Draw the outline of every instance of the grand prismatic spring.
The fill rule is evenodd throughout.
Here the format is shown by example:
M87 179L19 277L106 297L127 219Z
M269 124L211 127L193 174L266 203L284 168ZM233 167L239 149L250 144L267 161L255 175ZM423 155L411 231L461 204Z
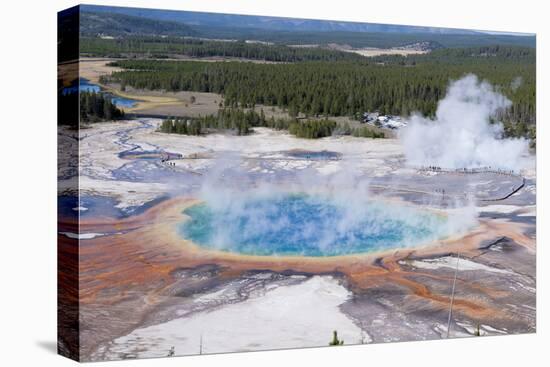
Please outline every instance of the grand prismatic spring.
M534 36L460 34L461 43L447 32L437 32L437 43L428 29L393 26L391 36L382 28L376 42L356 30L333 32L311 30L305 44L300 23L284 22L287 31L274 38L257 28L282 21L277 18L247 17L247 26L237 26L244 18L204 14L82 5L60 14L59 115L58 140L59 352L82 362L273 349L395 342L536 332L536 152ZM333 22L331 26L347 27L347 23Z
M356 254L408 247L433 241L450 235L446 217L400 205L371 201L362 202L363 210L351 210L348 204L331 202L331 198L316 197L304 194L285 194L275 197L247 197L241 202L232 202L226 207L220 207L216 205L200 204L188 208L183 212L191 218L181 225L181 235L204 247L245 254L268 256L278 255L311 256L331 256Z

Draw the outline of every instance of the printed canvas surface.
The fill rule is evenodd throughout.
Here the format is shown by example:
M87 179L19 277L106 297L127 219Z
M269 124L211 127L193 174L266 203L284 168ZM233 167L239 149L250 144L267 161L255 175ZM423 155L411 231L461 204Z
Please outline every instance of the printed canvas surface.
M84 362L290 348L316 347L531 333L536 331L536 194L535 35L455 29L94 6L86 5L59 12L58 150L59 353Z

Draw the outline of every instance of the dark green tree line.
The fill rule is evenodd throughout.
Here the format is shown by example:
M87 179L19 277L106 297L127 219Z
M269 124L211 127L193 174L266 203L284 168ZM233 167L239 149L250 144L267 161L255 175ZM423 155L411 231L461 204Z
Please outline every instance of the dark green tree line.
M331 136L333 132L337 125L335 121L329 120L306 120L304 121L296 121L291 123L288 130L292 134L298 137L302 138L313 139Z
M225 108L219 110L217 114L198 117L184 117L168 118L163 121L159 128L160 132L187 135L200 135L208 133L210 131L232 131L239 135L247 135L252 133L254 127L266 127L278 130L287 130L292 134L301 138L314 139L334 135L352 135L357 137L378 138L383 138L384 134L366 126L351 129L348 124L338 127L338 124L334 121L326 119L321 120L288 118L266 118L262 109L259 113L253 110L246 111L236 108Z
M382 65L358 62L310 62L291 64L261 64L230 62L216 63L137 60L112 63L129 70L114 73L111 79L142 89L164 89L174 91L183 90L218 93L224 96L226 106L247 108L260 104L277 106L288 109L292 116L300 112L310 115L340 116L344 115L351 116L363 111L379 111L383 114L404 115L417 111L429 116L434 114L439 100L444 96L449 80L459 78L468 73L473 73L495 84L513 102L503 119L514 122L522 121L527 124L535 124L535 63L500 62L487 58L473 62L469 59L454 64L426 61L410 66L389 63ZM522 78L522 84L517 88L512 88L512 81L518 77ZM102 82L110 82L109 78L104 78Z
M129 37L113 39L93 38L80 38L80 51L82 55L101 57L127 57L132 55L141 57L162 58L174 57L178 55L201 58L208 57L227 57L280 62L323 61L362 60L362 56L353 53L316 47L310 48L292 47L284 45L274 45L258 43L248 43L244 41L214 41L189 38L173 37L169 38L153 37Z
M80 94L80 117L82 122L94 122L114 120L122 118L124 115L124 111L116 107L111 98L102 93L82 92Z

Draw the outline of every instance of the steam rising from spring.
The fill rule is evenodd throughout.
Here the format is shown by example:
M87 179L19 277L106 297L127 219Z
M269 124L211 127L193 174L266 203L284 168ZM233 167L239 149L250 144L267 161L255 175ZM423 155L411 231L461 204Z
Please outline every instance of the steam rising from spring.
M436 166L455 169L487 167L510 170L518 170L522 168L523 162L522 156L528 152L528 143L526 139L520 138L515 139L503 138L503 125L499 122L491 123L491 119L510 106L511 102L486 81L480 81L475 75L471 74L450 83L446 96L439 102L434 120L422 116L418 114L411 116L409 125L400 132L399 137L402 143L407 162L412 165L421 166Z
M182 225L183 236L209 248L226 251L260 255L286 255L329 256L365 252L418 245L463 232L475 225L475 212L469 207L451 210L446 216L400 204L393 204L372 198L369 189L369 180L354 163L345 159L340 162L342 169L335 173L321 176L315 169L299 171L292 179L285 178L283 183L264 176L248 180L248 173L242 169L240 163L233 158L218 160L208 172L197 194L204 204L190 208L185 212L191 218Z

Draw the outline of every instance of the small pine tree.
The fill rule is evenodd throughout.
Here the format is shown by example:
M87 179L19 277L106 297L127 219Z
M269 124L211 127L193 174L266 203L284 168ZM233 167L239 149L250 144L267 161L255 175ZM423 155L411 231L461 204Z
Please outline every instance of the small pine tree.
M474 336L481 336L480 328L480 324L478 322L476 329L474 333Z
M338 339L337 331L335 329L333 332L333 339L329 342L329 346L339 346L344 344L344 341Z

